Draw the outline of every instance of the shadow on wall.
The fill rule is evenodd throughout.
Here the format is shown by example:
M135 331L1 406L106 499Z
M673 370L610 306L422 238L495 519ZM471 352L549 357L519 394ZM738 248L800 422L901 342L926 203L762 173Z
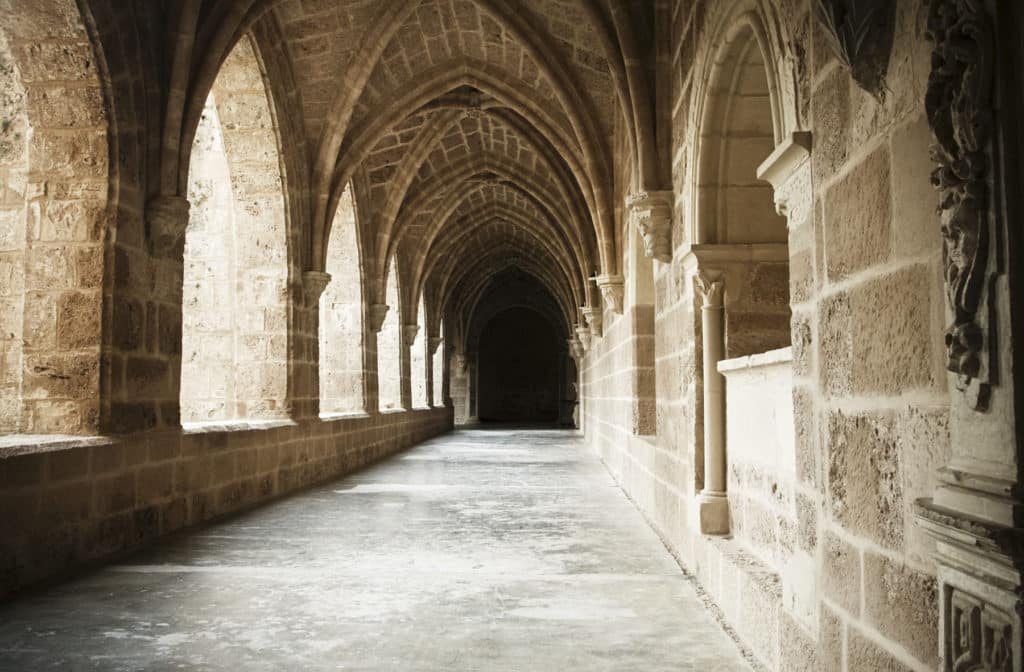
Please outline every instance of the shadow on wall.
M479 416L482 421L525 422L555 422L558 418L559 353L557 334L548 321L534 311L526 309L510 309L494 317L482 332L479 349Z

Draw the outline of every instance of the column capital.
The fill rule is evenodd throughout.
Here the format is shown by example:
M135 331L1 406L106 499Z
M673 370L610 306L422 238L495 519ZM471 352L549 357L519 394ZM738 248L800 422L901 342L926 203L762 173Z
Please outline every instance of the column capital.
M404 347L411 347L416 339L420 328L418 324L404 324L402 327L402 332Z
M590 349L591 341L591 332L589 328L583 325L577 324L575 327L575 331L577 335L577 339L581 346L584 352Z
M371 304L368 308L368 326L372 332L379 333L387 316L389 310L389 306L385 304Z
M671 224L674 194L670 189L663 191L642 191L633 193L626 198L626 205L631 220L643 237L645 256L663 262L671 261Z
M322 271L311 271L304 271L302 275L303 293L304 300L307 307L315 306L331 280L331 275Z
M724 276L722 272L705 269L699 269L694 276L694 282L695 290L702 300L702 307L713 308L719 308L723 307L724 290Z
M603 313L600 307L590 307L586 306L581 309L586 322L590 329L591 335L595 337L602 337Z
M439 336L430 336L428 339L428 346L431 356L435 355L438 349L441 344L443 339Z
M614 312L618 314L623 314L624 278L622 275L602 274L595 277L594 280L601 292L604 299L611 307Z
M185 235L189 219L190 203L186 197L177 195L157 195L146 201L145 220L149 250L152 255L161 258L183 258Z

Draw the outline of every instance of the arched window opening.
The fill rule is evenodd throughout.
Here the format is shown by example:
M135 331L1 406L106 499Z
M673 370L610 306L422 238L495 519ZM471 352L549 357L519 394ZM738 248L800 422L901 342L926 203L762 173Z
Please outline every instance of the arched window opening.
M61 0L45 3L17 0L6 5L5 12L20 19L15 22L0 20L0 434L84 435L98 432L100 416L100 362L104 244L108 223L108 119L97 61L74 0ZM54 14L67 20L54 21Z
M442 407L445 403L443 391L443 384L445 353L446 347L444 329L442 323L439 333L439 344L435 346L431 364L433 373L433 407Z
M418 331L411 347L411 382L412 402L413 408L424 408L428 406L427 389L427 367L428 363L427 350L427 337L425 323L425 313L423 297L421 297L418 307L417 318Z
M396 273L397 260L392 258L389 268L386 284L386 304L389 308L378 336L377 348L379 392L379 407L381 411L401 409L401 340L399 296Z
M341 197L332 226L327 251L326 270L332 278L320 299L320 414L355 412L364 410L362 285L355 205L349 185Z
M181 411L183 423L282 417L287 415L287 234L281 170L270 102L252 44L244 37L229 54L208 97L191 150L188 193L191 208L184 257Z

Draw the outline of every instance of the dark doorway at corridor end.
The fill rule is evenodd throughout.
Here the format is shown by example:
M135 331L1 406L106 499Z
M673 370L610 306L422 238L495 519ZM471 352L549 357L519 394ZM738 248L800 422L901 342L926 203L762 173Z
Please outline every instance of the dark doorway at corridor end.
M551 324L537 312L524 308L512 308L497 315L487 324L481 335L479 357L479 417L482 422L554 423L559 419L560 387L562 383L559 370L561 359L557 333Z

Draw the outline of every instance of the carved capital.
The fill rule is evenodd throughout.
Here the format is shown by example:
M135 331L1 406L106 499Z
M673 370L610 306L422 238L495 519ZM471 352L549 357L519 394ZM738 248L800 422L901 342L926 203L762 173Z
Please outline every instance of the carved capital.
M453 361L456 372L460 375L464 375L467 371L468 363L466 356L461 353L456 353L453 358Z
M712 308L722 308L724 296L724 278L720 272L710 271L703 269L697 271L694 277L694 284L697 295L701 298L703 307Z
M986 410L988 406L991 361L988 288L993 271L990 260L991 221L989 200L992 156L994 35L992 20L979 0L931 0L926 37L933 42L932 63L925 99L926 113L936 141L932 148L932 157L937 165L932 174L932 183L939 193L945 288L953 319L946 331L947 369L957 375L958 387L966 393L970 404L975 410Z
M385 304L371 304L368 309L368 325L371 331L376 332L380 332L387 315L389 308L389 306Z
M624 278L620 275L601 274L596 277L595 281L601 292L604 299L611 307L614 312L618 314L623 314L624 282Z
M405 348L406 347L410 347L414 344L420 328L418 324L406 324L402 326L402 335Z
M582 312L586 322L590 329L592 336L597 337L602 337L602 328L603 314L601 308L583 307Z
M671 222L674 196L672 191L653 191L651 192L639 192L627 197L626 204L631 220L642 236L646 256L664 262L671 261Z
M577 339L581 345L584 352L588 351L590 349L591 341L591 332L589 328L585 326L576 324L575 331L577 335Z
M863 89L877 98L881 98L885 90L884 80L890 58L894 33L896 3L891 0L815 0L815 15L822 28L829 47L844 66L849 69L852 77Z
M585 351L581 342L577 338L567 339L567 342L570 356L579 364L583 359L585 355Z
M186 197L175 195L158 195L150 199L146 204L145 219L149 248L152 255L159 258L178 259L183 258L185 235L189 219L190 203Z
M430 336L428 339L428 346L431 356L435 355L438 349L441 344L443 339L439 336Z
M306 307L312 307L318 305L319 299L331 280L330 274L320 271L305 271L302 276L303 288L303 296Z

